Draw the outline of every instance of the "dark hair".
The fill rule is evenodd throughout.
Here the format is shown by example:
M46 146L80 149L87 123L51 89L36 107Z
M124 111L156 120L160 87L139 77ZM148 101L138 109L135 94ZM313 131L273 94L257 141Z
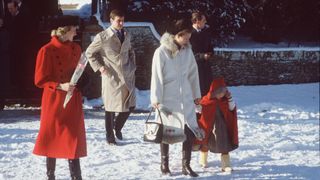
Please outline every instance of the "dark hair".
M205 17L205 14L201 12L197 11L192 13L191 21L192 23L196 23L196 21L201 21L203 17L204 15Z
M167 31L170 33L174 35L179 34L191 33L193 29L191 21L188 19L180 19L175 21L174 20L173 26Z
M125 16L124 12L118 9L113 9L110 13L110 15L109 15L111 19L113 19L117 16L120 17L124 17Z
M13 3L15 7L18 7L18 2L14 0L9 0L9 2L8 0L6 4Z

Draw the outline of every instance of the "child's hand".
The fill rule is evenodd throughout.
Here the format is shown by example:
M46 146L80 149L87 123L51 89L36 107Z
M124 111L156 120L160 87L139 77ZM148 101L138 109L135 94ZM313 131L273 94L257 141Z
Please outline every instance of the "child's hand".
M202 107L201 105L200 105L196 105L196 113L200 113L201 115Z
M194 101L195 104L198 105L200 104L201 99L200 98L196 98Z
M231 94L227 89L225 96L225 97L229 99L232 98Z

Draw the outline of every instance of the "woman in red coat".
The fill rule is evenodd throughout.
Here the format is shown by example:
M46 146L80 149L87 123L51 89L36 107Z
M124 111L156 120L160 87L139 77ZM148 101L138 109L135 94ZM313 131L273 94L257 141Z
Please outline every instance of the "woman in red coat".
M238 136L237 117L235 104L232 99L231 94L228 90L226 86L225 82L223 78L217 78L212 81L209 92L202 98L200 103L202 106L201 117L200 115L199 125L205 132L205 138L201 141L195 141L195 145L196 144L200 145L201 149L200 154L200 163L203 167L207 167L207 156L209 151L216 153L221 153L221 159L222 171L232 171L230 160L229 152L237 148L238 146Z
M84 123L84 116L82 108L82 96L80 92L75 86L70 84L69 82L81 55L81 50L80 46L72 42L73 38L76 34L76 24L79 22L77 17L71 16L62 16L57 21L58 28L51 32L52 38L50 42L42 47L38 52L35 73L35 85L43 90L41 112L40 128L33 152L34 154L47 157L47 173L48 179L55 179L54 171L55 171L56 158L63 158L68 159L70 172L72 179L81 179L80 163L79 158L87 155L86 146L85 128ZM65 108L62 107L67 91L73 91L73 96Z

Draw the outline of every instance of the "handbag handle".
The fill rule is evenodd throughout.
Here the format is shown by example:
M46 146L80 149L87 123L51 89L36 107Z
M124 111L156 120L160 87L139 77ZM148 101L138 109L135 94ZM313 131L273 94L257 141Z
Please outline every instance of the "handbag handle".
M163 122L160 112L161 111L157 108L154 108L152 107L146 120L145 123L147 123L151 115L151 114L153 111L155 109L157 110L160 118L161 124L163 124Z

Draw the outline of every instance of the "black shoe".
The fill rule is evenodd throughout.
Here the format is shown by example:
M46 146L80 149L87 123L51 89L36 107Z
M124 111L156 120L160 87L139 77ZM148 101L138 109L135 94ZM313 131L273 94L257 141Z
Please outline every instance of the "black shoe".
M161 163L160 170L161 168L162 175L167 175L171 176L171 173L169 167L169 146L170 145L161 143L160 145L161 159Z
M160 166L162 174L163 175L167 175L171 176L171 173L169 167L169 156L162 156L161 159L161 168Z
M70 159L68 160L69 166L69 167L71 178L73 180L82 180L81 171L80 164L80 160L78 159Z
M115 146L113 145L117 145L117 144L115 140L111 141L107 141L108 145Z
M115 136L116 134L117 139L122 140L123 140L123 137L121 131L115 131Z
M46 161L47 171L47 180L55 180L55 172L56 160L55 158L51 158L47 157Z
M171 176L171 174L170 170L166 171L162 170L161 169L162 175L167 176Z
M182 174L191 176L192 177L198 177L199 175L192 170L190 166L191 165L183 165L182 172Z
M55 180L55 177L54 172L48 171L47 172L47 180Z
M188 175L192 177L198 177L199 175L193 171L191 167L190 168L191 153L191 149L188 148L188 150L183 150L182 168L182 172L184 175Z

